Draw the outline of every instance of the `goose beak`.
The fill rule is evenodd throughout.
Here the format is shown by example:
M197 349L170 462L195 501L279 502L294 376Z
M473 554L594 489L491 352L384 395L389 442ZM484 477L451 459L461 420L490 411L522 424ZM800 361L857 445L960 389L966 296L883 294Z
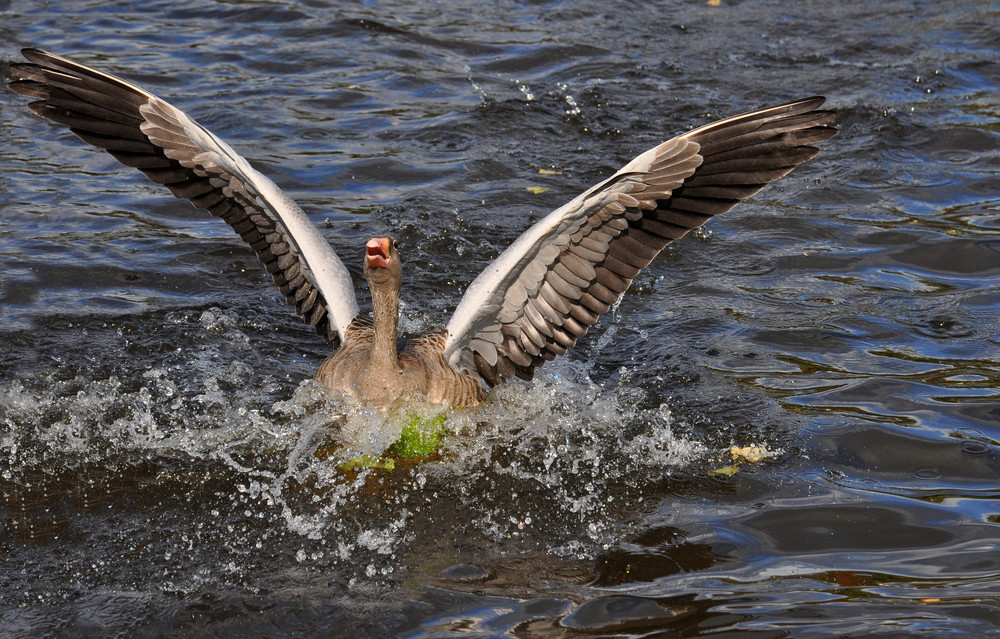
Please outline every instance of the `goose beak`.
M366 266L369 268L388 268L390 256L390 242L389 238L373 238L366 244Z

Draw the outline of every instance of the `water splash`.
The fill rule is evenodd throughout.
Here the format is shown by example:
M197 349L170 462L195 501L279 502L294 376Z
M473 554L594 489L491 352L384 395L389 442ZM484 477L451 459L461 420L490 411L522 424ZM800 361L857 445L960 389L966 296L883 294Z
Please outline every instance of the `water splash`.
M425 460L397 460L395 469L344 465L360 456L385 457L407 420L344 402L311 381L300 382L289 397L270 401L260 388L279 394L264 362L230 360L232 348L244 348L248 338L232 318L213 310L174 318L186 330L211 334L149 368L103 377L42 375L0 386L0 459L4 460L0 488L12 508L6 516L8 527L27 540L65 533L99 504L161 528L160 537L144 542L161 562L177 562L177 552L202 552L227 559L218 579L237 579L260 552L286 553L297 562L361 581L392 576L406 547L458 529L483 543L514 542L550 552L586 557L605 544L621 517L652 483L705 454L703 445L675 434L670 411L627 383L612 389L590 380L586 364L554 361L534 383L501 386L480 409L449 411L440 452ZM196 550L179 550L180 538L197 528ZM431 408L409 407L404 414L434 418ZM148 513L145 504L165 504ZM174 576L170 587L182 587Z

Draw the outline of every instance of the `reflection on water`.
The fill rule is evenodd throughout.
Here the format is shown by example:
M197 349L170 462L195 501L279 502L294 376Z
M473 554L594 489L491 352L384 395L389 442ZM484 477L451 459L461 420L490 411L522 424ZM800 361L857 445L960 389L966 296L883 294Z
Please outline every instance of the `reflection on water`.
M738 111L817 93L829 95L842 133L815 160L666 252L570 357L546 366L535 383L501 388L481 410L452 412L440 451L424 460L394 459L394 469L353 461L383 456L402 423L342 405L308 381L327 349L288 313L260 268L228 228L27 113L19 96L0 92L0 596L4 635L433 636L873 635L886 632L983 634L995 630L1000 558L1000 141L995 3L972 0L950 5L797 3L794 13L780 3L571 3L474 5L219 3L208 0L151 10L126 2L0 3L5 63L23 46L47 47L133 79L169 99L233 144L298 200L358 276L358 249L371 235L390 231L407 247L402 327L413 334L443 325L468 282L533 221L672 133ZM734 461L729 448L757 444L774 453L760 462Z

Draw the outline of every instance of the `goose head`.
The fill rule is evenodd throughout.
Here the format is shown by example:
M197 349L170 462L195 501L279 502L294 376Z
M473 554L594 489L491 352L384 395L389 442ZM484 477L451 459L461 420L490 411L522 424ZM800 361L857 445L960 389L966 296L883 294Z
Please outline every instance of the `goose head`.
M398 254L398 244L395 239L388 237L370 239L366 245L366 249L364 269L364 276L372 289L395 285L397 288L403 273Z

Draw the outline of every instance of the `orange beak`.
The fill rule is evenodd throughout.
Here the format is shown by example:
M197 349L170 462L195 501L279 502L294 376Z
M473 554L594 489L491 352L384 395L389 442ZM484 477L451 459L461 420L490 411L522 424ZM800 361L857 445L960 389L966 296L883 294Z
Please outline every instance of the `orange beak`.
M390 242L389 238L373 238L366 244L366 266L369 268L388 268L388 261L390 257Z

